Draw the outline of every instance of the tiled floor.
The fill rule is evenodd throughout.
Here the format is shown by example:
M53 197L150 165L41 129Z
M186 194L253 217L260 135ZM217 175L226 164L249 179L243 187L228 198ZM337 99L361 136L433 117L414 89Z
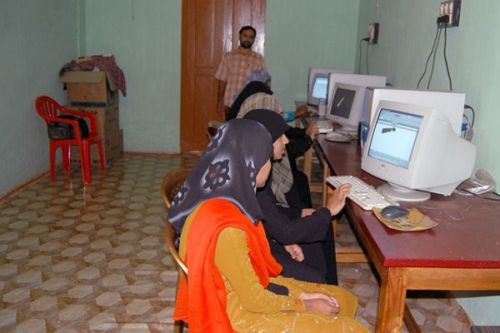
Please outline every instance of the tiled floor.
M74 333L80 332L172 332L171 316L176 280L176 273L173 262L164 245L162 219L166 215L158 188L166 171L193 164L193 156L148 156L128 155L113 164L105 178L94 169L92 185L83 189L78 168L69 176L58 175L58 182L49 182L48 175L27 186L0 203L0 332L34 333L43 332ZM470 332L470 325L465 314L455 301L439 295L418 294L408 302L423 332ZM378 291L378 283L368 264L341 264L339 268L341 285L351 290L361 300L357 318L373 331L376 314ZM339 224L339 247L356 242L345 220Z

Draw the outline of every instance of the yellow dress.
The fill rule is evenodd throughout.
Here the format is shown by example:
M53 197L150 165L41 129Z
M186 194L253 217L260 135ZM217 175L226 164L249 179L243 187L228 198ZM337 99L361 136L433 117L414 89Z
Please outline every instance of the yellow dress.
M320 333L369 332L366 328L354 320L357 304L357 298L344 289L336 286L303 282L279 276L270 281L287 287L289 291L289 296L277 295L263 288L254 271L248 255L248 249L245 232L236 228L226 228L219 234L215 254L215 264L223 277L227 293L227 313L234 330L241 333ZM298 298L301 292L321 292L334 296L340 304L340 313L335 316L329 316L316 312L306 312L304 303ZM193 217L196 213L192 213L186 220L180 240L180 255L185 259L187 237Z

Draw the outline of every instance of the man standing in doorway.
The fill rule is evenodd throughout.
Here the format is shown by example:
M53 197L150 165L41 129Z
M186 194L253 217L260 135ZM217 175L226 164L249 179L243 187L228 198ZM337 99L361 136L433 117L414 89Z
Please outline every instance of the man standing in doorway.
M256 37L256 31L254 27L248 25L242 27L239 32L239 47L224 54L221 62L214 76L218 81L217 109L220 114L225 116L228 112L236 96L244 86L246 78L255 70L259 69L264 70L266 69L264 57L251 49Z

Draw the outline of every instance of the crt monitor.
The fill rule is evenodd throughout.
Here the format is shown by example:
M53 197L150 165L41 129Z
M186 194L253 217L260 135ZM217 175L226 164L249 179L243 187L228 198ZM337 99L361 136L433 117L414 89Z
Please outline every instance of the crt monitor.
M348 84L363 87L385 87L386 83L386 76L370 75L353 74L341 73L331 73L329 77L329 84L328 95L327 110L331 110L333 106L333 102L334 90L337 86L337 84ZM356 105L356 112L361 112L364 105L364 92L361 100L361 104ZM358 124L357 123L353 125L357 132ZM362 119L358 119L358 123L361 120ZM357 110L358 107L361 110Z
M356 133L358 128L358 124L360 120L364 96L365 95L366 87L342 83L337 83L333 91L332 99L332 103L330 103L330 107L325 117L333 122L339 124L343 127L339 131L354 133Z
M446 114L435 108L398 102L380 101L374 121L369 131L367 142L363 148L361 169L389 183L377 188L381 193L397 201L423 201L428 199L431 192L449 196L457 186L464 180L470 177L475 163L476 150L475 146L455 133Z
M462 128L465 99L465 93L445 91L417 90L383 87L368 87L366 92L365 103L363 109L361 121L368 127L373 120L380 100L383 100L413 104L435 108L445 113L448 117L455 132L460 135Z
M318 106L320 99L328 100L328 89L329 77L330 73L352 73L352 71L348 70L330 68L322 67L310 67L308 74L308 84L307 89L308 93L307 100L307 104L313 106Z

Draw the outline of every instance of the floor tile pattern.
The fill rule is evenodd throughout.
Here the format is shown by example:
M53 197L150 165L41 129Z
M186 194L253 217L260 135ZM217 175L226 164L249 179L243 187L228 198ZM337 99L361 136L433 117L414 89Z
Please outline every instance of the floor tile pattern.
M57 174L58 180L52 183L46 175L0 202L0 332L33 333L53 332L62 333L95 332L172 332L171 318L177 275L173 261L166 249L163 238L163 218L166 214L159 190L161 181L166 172L183 166L191 167L195 160L194 156L127 155L111 165L106 176L101 176L95 168L91 186L83 188L78 167L69 175ZM423 328L423 332L469 332L470 325L463 311L454 300L441 295L418 294L408 301L417 321ZM373 330L376 314L378 291L378 281L368 264L341 264L339 268L341 284L360 298L358 319ZM356 242L346 221L339 223L338 236L343 241L337 246Z

